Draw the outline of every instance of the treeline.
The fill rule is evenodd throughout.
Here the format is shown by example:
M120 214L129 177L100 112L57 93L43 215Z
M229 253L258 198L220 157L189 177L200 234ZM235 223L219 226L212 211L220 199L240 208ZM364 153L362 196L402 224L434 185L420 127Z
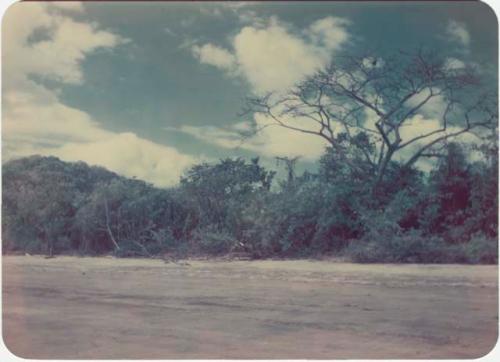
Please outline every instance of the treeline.
M385 178L373 188L374 171L360 160L353 158L354 163L347 163L332 148L327 148L319 163L318 172L295 176L294 160L285 159L283 165L289 168L287 180L277 182L274 171L260 166L259 160L225 159L213 164L203 163L188 170L176 188L161 189L139 180L125 178L99 167L91 167L82 162L66 163L52 157L35 156L11 161L3 165L2 239L4 253L22 252L55 254L74 253L93 255L112 253L118 256L157 256L169 253L181 256L245 253L256 258L279 257L305 257L323 255L339 255L361 262L423 262L496 263L498 232L498 162L496 146L480 148L481 161L468 162L465 150L458 144L450 142L431 173L424 173L413 167L404 167L395 161L390 163Z

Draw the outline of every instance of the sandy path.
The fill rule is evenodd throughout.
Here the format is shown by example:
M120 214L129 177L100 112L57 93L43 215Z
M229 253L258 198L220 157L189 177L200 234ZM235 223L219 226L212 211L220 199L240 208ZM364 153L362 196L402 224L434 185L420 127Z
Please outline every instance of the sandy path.
M158 260L59 257L47 260L40 257L3 256L3 336L7 347L18 356L29 358L277 358L473 358L487 354L496 342L498 319L497 266L362 265L313 261L257 261L213 262L191 261L189 266L166 264Z

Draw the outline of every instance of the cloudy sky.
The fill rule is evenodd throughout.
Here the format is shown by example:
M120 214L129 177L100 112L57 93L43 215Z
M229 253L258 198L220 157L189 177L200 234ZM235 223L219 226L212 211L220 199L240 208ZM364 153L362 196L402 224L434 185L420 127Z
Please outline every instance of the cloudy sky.
M276 156L302 156L302 167L312 167L326 145L315 137L271 127L243 142L238 134L253 125L264 125L266 121L261 116L241 113L246 96L282 90L330 62L336 54L374 52L381 56L398 49L412 50L421 45L442 52L455 64L473 63L496 80L497 24L492 11L484 4L472 2L450 3L289 3L85 3L48 3L24 2L10 6L3 20L2 56L3 72L2 160L34 154L53 155L68 161L82 160L92 164L99 164L119 173L144 179L160 186L175 185L184 170L194 163L229 156L260 156L265 163L272 165Z

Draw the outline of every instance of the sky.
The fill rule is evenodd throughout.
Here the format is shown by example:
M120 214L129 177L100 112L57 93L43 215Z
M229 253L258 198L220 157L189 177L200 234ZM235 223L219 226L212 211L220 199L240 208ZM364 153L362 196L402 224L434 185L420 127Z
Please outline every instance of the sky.
M425 2L419 3L369 2L290 2L286 3L238 2L205 3L187 2L58 3L23 2L12 5L4 15L2 26L2 161L34 154L53 155L67 161L84 161L93 165L100 165L125 176L140 178L162 187L176 185L185 170L194 164L226 157L260 157L265 166L276 167L275 158L301 156L300 169L314 168L326 145L317 137L271 126L243 141L240 134L254 126L263 126L269 121L259 114L242 114L246 97L284 90L331 62L336 55L375 53L380 56L399 50L410 50L423 46L429 49L436 49L457 66L474 64L497 83L497 19L488 5L477 2Z

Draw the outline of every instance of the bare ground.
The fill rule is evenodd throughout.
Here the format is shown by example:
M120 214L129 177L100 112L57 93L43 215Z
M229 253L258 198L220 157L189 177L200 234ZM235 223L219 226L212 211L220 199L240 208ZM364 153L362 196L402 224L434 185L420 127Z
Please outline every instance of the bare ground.
M14 354L26 358L100 358L146 358L150 359L245 358L312 358L474 358L487 354L496 343L498 322L497 266L421 265L361 265L320 261L189 261L190 265L166 264L160 260L59 257L47 260L41 257L7 256L3 258L3 336L5 344Z

